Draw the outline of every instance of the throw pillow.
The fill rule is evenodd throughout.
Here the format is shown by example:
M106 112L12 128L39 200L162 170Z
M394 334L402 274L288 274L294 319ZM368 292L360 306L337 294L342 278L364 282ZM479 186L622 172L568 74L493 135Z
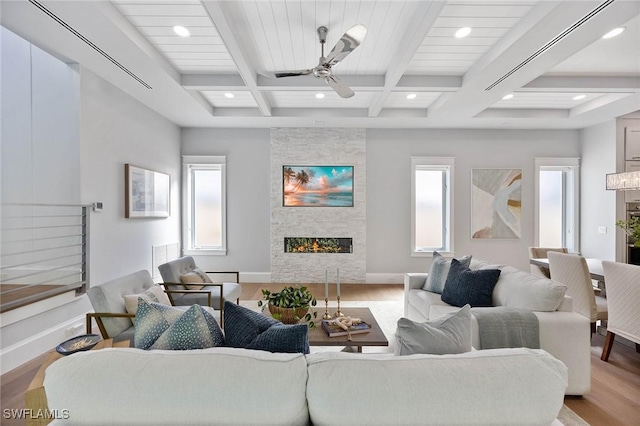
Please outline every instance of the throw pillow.
M471 313L469 304L456 312L446 314L434 320L420 323L406 318L400 318L397 323L396 342L395 351L397 355L426 354L454 354L468 352L472 350L471 339Z
M194 268L194 269L185 274L179 276L182 283L189 284L197 284L212 283L212 281L205 272L198 268ZM186 285L185 288L192 290L199 290L203 288L203 285Z
M214 317L199 305L194 305L185 311L154 303L148 303L141 298L134 324L135 328L134 340L136 348L143 349L185 350L209 348L224 345L224 336Z
M449 304L460 307L469 304L473 307L485 307L492 306L492 294L501 272L499 269L493 269L471 270L453 258L449 273L443 290L441 300Z
M167 295L160 286L154 285L142 293L138 294L124 295L124 299L126 311L131 314L136 314L138 307L138 299L141 298L148 302L158 303L164 305L170 306L171 303Z
M441 294L445 285L447 277L449 273L451 262L446 259L436 251L434 251L430 270L423 288L423 290L436 293ZM468 255L461 258L457 261L466 267L469 267L472 256Z
M232 347L263 350L273 352L298 353L309 353L308 334L308 328L307 324L285 325L276 320L225 300L224 309L224 319L226 344Z

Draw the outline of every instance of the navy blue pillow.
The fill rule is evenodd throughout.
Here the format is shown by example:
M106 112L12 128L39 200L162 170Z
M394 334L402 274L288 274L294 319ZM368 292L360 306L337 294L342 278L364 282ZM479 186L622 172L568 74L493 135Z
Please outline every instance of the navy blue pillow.
M463 265L455 259L452 259L450 270L441 297L442 301L455 306L462 307L467 304L473 307L488 307L492 306L492 293L501 273L500 269L493 269L471 270Z
M276 352L309 354L308 329L307 324L285 325L279 321L225 300L224 311L224 323L225 341L227 346Z

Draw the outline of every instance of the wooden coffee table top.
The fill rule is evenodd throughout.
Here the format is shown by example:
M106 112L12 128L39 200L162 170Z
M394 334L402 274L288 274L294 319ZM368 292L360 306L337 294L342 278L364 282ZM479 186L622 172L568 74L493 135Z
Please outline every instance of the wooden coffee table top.
M389 346L389 343L369 308L341 307L344 315L362 319L365 322L371 324L371 329L368 333L356 334L352 335L352 340L348 340L348 336L329 337L319 322L317 328L309 329L309 346L354 346L360 348L364 346ZM325 312L319 311L318 315L319 317ZM335 313L336 307L329 310L333 310Z

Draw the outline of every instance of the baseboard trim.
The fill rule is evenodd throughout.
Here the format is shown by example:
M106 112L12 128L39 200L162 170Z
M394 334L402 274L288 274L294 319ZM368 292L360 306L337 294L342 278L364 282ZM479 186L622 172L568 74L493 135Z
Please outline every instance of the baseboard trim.
M80 323L85 324L85 315L83 314L29 337L6 348L0 349L0 374L4 374L9 371L54 348L63 341L67 340L73 336L67 335L66 330L79 324ZM76 335L84 334L85 330L84 327Z
M404 273L366 273L366 284L402 284L404 279Z
M240 282L255 283L271 283L271 272L240 272Z

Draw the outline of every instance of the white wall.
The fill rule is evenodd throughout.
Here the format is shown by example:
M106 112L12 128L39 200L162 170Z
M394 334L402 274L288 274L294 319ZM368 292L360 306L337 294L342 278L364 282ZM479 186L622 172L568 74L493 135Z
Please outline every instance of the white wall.
M242 280L248 283L268 279L268 275L252 276L252 273L268 273L270 268L270 148L269 129L199 129L191 128L182 130L182 155L221 155L227 157L227 256L194 256L197 265L206 270L236 270L245 273Z
M581 252L583 256L608 260L615 260L616 254L616 192L605 190L605 174L616 172L616 120L612 120L580 130L581 148L581 225L580 229L581 241ZM598 227L606 227L606 235L598 232Z
M431 258L411 257L410 250L410 181L410 157L415 156L438 156L455 157L454 186L454 248L457 256L470 255L493 263L508 264L529 271L527 248L534 242L534 157L579 157L579 131L502 130L377 130L369 129L367 133L367 231L367 273L391 273L428 271ZM522 187L522 238L513 240L472 240L470 230L470 190L471 172L472 168L521 168L523 172Z
M534 157L579 157L579 131L504 130L386 130L370 129L366 131L367 196L367 248L367 275L388 274L394 278L404 272L429 270L430 258L410 257L410 156L456 156L455 177L455 217L454 242L457 255L470 253L479 258L498 263L509 264L528 270L527 246L533 245L534 197ZM183 129L183 155L228 155L228 226L230 251L228 256L208 256L198 260L204 267L227 268L257 273L270 272L269 219L269 130L241 129ZM523 196L522 238L515 240L470 240L470 169L483 168L523 168Z
M83 203L103 202L104 210L91 214L91 283L96 285L116 277L142 269L152 270L152 246L179 241L181 212L180 205L180 131L178 127L88 70L82 69L81 181L82 185L81 197ZM145 218L125 219L124 168L126 163L169 174L171 181L171 205L169 218Z
M103 212L90 214L91 252L89 282L94 285L140 269L151 269L151 251L153 245L178 241L180 217L179 200L180 154L180 132L178 127L90 72L81 69L79 76L74 68L54 60L34 47L35 59L31 60L27 52L31 47L18 41L18 49L4 49L7 38L3 33L2 66L2 175L3 201L74 203L90 204L95 201L103 201L105 208ZM84 326L84 314L92 308L86 296L75 297L72 292L31 305L3 313L1 334L2 348L0 352L2 373L7 371L54 347L67 338L66 329L77 325ZM171 217L167 219L124 219L124 166L125 162L169 173L172 179ZM29 80L32 74L38 94L31 94ZM7 58L9 52L18 54L19 61ZM15 194L32 194L28 197L16 199ZM33 65L34 73L30 73L29 60Z

